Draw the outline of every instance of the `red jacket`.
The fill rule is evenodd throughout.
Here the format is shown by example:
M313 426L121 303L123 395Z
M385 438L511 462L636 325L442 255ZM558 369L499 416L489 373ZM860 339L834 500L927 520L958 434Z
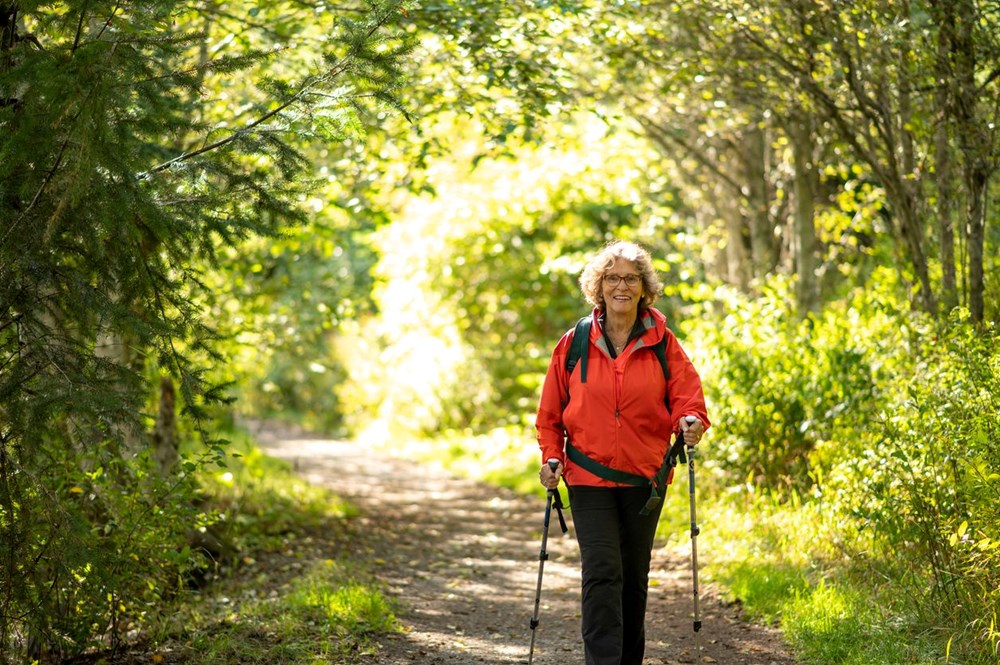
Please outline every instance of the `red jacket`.
M536 429L543 462L553 458L563 461L565 478L568 485L617 486L612 482L599 478L566 459L564 443L566 434L577 449L592 459L612 468L650 478L659 470L670 443L671 434L679 430L679 421L685 415L695 415L709 427L700 377L666 323L665 315L651 307L641 315L646 331L615 359L610 357L599 320L600 310L594 309L588 353L588 381L580 384L580 363L569 376L564 367L574 334L572 329L562 337L553 353L543 387L536 419ZM670 381L665 381L663 370L652 347L665 336ZM667 411L663 398L669 390L671 412Z

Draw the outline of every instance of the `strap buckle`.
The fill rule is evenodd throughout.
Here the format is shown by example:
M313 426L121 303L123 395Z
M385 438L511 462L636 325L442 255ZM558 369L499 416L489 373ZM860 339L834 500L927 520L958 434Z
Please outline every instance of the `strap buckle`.
M655 483L651 483L651 489L650 496L642 509L641 509L639 514L644 516L649 514L657 508L661 502L661 498L657 492Z

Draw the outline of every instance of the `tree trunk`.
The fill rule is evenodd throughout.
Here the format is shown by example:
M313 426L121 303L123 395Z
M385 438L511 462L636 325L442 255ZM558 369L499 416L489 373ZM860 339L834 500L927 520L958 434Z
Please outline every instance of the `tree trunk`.
M176 395L173 381L168 377L163 377L160 386L160 400L158 414L152 438L153 442L153 454L157 464L158 473L161 478L169 478L176 470L179 459L178 450L178 440L176 420Z
M898 112L894 117L896 125L892 129L898 137L899 159L899 168L893 170L897 180L894 188L897 192L898 215L905 242L908 248L913 269L919 284L918 296L921 309L934 316L938 314L925 251L924 226L922 214L919 168L916 162L913 131L909 128L913 125L912 96L912 59L907 50L903 49L898 54L897 66L899 71L898 92ZM887 110L892 106L887 99L882 104ZM911 15L907 4L904 16ZM912 43L912 39L908 33L906 43Z
M984 293L985 287L984 264L985 224L987 208L986 202L989 177L986 172L987 168L974 169L967 176L967 187L969 191L968 235L969 279L969 306L972 322L981 323L984 318Z
M989 182L995 169L990 152L993 141L987 120L979 117L979 89L976 77L976 47L974 31L978 21L978 14L974 3L969 0L958 0L954 2L955 22L953 48L950 60L956 69L951 79L954 89L956 130L963 156L963 178L967 195L967 221L966 228L968 247L968 301L972 320L977 323L982 322L984 315L984 259L985 225Z
M908 253L909 262L917 281L917 293L918 307L925 312L934 315L936 311L936 303L930 280L930 275L924 247L923 230L920 218L919 196L915 187L901 180L887 182L886 187L898 225L898 231L902 237L902 241ZM901 273L904 284L908 281L905 275ZM901 271L903 267L902 263L897 269Z
M801 315L818 309L818 290L816 284L816 237L814 221L815 191L814 143L810 116L803 112L790 120L789 127L794 157L795 175L794 188L795 196L794 227L791 242L793 256L797 278L797 304Z
M953 219L954 201L953 179L951 157L952 150L947 121L942 120L936 129L935 142L935 181L937 196L938 237L942 277L941 293L945 312L949 312L958 305L955 253L955 235ZM946 94L938 93L938 104L944 103L943 98Z
M747 232L746 220L741 211L739 200L728 187L717 182L713 188L716 204L716 214L724 220L724 245L720 250L720 263L723 267L718 276L726 283L734 286L742 293L748 293L750 288L750 268L748 259Z
M958 296L955 259L954 198L950 127L951 116L949 86L949 63L954 25L953 3L943 2L944 14L939 18L937 66L937 90L935 96L938 118L935 134L935 180L937 195L938 236L942 278L941 290L945 313L949 312L958 305Z
M765 129L754 125L747 127L744 139L744 151L743 158L746 174L746 186L747 214L750 224L750 235L752 274L753 279L759 279L767 275L774 269L778 255L776 238L769 211L770 205L769 188L767 180L767 141Z

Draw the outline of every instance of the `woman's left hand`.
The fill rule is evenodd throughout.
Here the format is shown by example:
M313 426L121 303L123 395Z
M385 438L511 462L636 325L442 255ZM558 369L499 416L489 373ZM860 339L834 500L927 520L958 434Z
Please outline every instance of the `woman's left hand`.
M705 430L704 425L700 419L696 419L694 423L689 424L685 418L682 418L680 424L682 434L683 432L685 444L689 447L693 447L697 445L701 438Z

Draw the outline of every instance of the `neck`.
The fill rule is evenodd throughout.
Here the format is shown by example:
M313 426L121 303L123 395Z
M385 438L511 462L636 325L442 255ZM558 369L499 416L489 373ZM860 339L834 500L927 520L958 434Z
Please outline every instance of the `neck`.
M605 325L610 332L620 333L624 334L630 332L635 323L635 316L616 314L607 310L605 313Z

